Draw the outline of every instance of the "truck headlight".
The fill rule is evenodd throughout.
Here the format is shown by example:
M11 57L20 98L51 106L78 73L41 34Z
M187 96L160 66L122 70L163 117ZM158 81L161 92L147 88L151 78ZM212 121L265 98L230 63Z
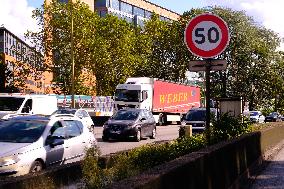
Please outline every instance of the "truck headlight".
M1 158L0 159L0 167L11 165L12 165L18 162L19 161L20 161L19 157L15 155L11 156L9 156Z

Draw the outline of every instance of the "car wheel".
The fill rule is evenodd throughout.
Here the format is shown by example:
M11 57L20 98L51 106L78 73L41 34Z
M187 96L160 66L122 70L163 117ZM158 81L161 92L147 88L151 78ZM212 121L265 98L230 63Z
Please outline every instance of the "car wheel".
M155 139L156 137L156 129L155 127L152 131L152 133L150 137L151 139Z
M106 136L102 136L102 140L104 141L108 141L109 140Z
M41 162L37 160L34 162L32 163L34 164L32 164L29 172L31 173L35 173L40 171L43 170L43 166L42 162Z
M141 139L141 131L139 130L137 130L135 138L135 141L139 142Z

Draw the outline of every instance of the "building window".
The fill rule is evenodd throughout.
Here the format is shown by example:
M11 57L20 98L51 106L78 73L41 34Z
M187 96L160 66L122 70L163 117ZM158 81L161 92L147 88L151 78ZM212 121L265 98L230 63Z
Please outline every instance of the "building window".
M0 52L3 52L4 50L4 43L2 42L0 42Z
M68 0L58 0L59 3L68 3Z
M141 8L134 6L133 9L133 14L136 15L143 17L145 17L145 10Z
M0 42L4 42L4 37L3 33L0 33Z
M160 16L160 20L169 22L171 20L169 18L162 16Z
M134 17L134 22L135 26L141 26L139 27L143 28L145 24L143 20L142 19L138 19L140 18L136 15Z
M130 14L132 14L133 10L132 11L133 6L127 3L123 2L121 2L120 5L120 10L123 12Z
M96 0L95 3L96 3L96 7L106 7L108 3L109 6L109 2L108 1L110 0Z
M120 16L120 17L130 23L133 23L133 18L132 18L125 16Z
M116 9L114 10L119 10L119 4L120 4L119 0L111 0L111 8Z
M150 19L151 19L152 13L152 12L145 10L145 18Z
M99 11L99 16L101 17L105 17L107 13L107 11L103 10L104 11Z

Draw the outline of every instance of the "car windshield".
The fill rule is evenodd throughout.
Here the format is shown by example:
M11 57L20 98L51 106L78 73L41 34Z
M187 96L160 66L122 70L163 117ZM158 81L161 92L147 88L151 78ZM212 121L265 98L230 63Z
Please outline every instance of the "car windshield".
M257 116L258 114L258 112L250 112L250 116Z
M140 90L133 90L121 89L117 89L115 93L115 99L116 101L133 102L139 102L140 100Z
M77 110L67 109L60 109L58 110L54 113L59 114L73 114L74 115L76 111Z
M138 118L139 114L139 112L137 111L119 111L111 117L113 118L111 119L116 120L136 120Z
M19 109L23 102L25 98L23 97L0 97L0 111L17 111Z
M46 126L47 122L48 121L32 121L16 120L12 120L10 121L4 121L0 122L0 142L21 143L32 143L38 140L42 134Z
M205 121L206 119L206 110L190 110L186 115L185 120L188 121Z

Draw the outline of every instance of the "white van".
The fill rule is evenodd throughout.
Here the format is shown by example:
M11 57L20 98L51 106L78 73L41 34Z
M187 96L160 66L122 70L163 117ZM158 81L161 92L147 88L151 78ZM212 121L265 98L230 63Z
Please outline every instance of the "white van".
M23 114L33 114L50 115L57 110L57 100L56 96L44 95L29 94L11 93L0 93L0 118L4 119L8 119L11 117Z

